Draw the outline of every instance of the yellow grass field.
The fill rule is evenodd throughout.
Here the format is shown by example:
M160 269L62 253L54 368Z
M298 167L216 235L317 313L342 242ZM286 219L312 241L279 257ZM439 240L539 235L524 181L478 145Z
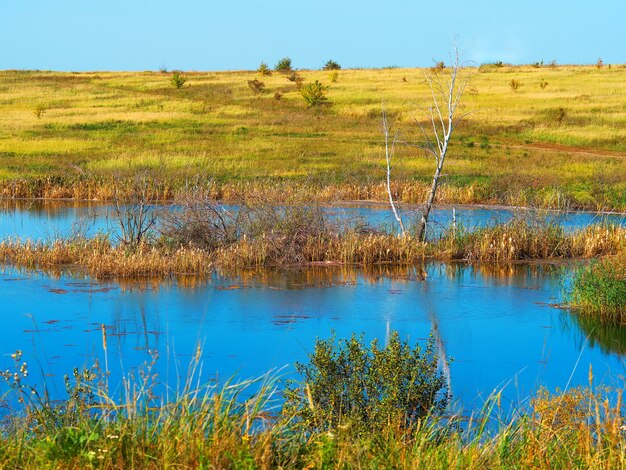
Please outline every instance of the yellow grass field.
M137 174L148 175L167 197L189 184L213 182L219 196L228 196L227 188L305 188L328 199L383 199L384 159L380 115L383 101L403 141L416 143L421 135L415 121L424 121L423 110L430 102L423 69L340 70L334 84L328 71L298 71L307 83L316 79L329 86L327 106L308 108L296 86L282 73L263 78L253 71L223 72L184 72L187 81L181 90L172 86L170 72L115 73L111 72L71 73L28 71L0 71L0 186L4 197L65 197L107 199L115 182L128 179ZM489 66L464 69L473 76L462 101L464 111L475 111L454 134L438 202L489 203L594 209L626 210L626 66ZM402 200L421 203L433 171L433 163L417 147L399 146L393 168L396 195ZM259 79L266 85L263 92L255 94L246 81ZM521 84L515 92L509 84L514 79Z

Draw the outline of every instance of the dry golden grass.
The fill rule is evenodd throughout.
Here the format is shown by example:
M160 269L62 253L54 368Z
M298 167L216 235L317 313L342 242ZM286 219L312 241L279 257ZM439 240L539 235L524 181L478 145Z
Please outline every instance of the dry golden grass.
M192 275L197 276L208 275L211 271L210 255L200 250L188 248L168 250L144 244L131 251L122 246L114 246L104 239L91 239L89 240L57 240L51 243L11 240L0 242L0 259L5 263L10 263L22 267L44 269L77 268L96 278L116 277L125 278L180 276Z
M171 86L169 73L71 73L0 71L0 192L6 197L25 197L110 199L116 181L146 172L154 181L154 192L167 199L188 183L204 185L209 179L215 183L214 191L228 199L229 192L252 186L299 190L303 188L326 199L384 199L380 117L382 99L406 141L419 134L412 120L429 100L421 69L381 69L377 70L343 70L327 94L332 106L308 109L294 85L280 74L260 78L269 92L253 95L246 82L256 77L255 72L187 73L188 82L180 91ZM492 202L506 204L626 209L626 148L625 67L512 67L506 66L467 70L475 75L464 100L465 108L479 111L454 136L439 201L459 203ZM431 162L413 147L400 147L393 169L399 199L420 203L433 170ZM328 84L328 71L300 71L306 81L319 80ZM513 77L522 84L516 93L510 90L508 83ZM273 97L276 90L284 95L279 101ZM543 89L538 85L542 80L549 84Z

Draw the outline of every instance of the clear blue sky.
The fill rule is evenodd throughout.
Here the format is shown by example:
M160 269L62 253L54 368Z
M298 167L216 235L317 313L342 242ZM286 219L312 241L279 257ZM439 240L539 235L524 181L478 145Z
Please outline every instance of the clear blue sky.
M296 68L318 68L330 57L347 67L416 66L430 65L435 58L445 58L452 38L456 36L466 59L479 63L497 60L516 63L556 60L560 63L593 63L601 56L605 63L626 63L626 0L433 0L429 1L369 0L73 0L0 0L0 69L103 70L156 70L163 66L170 69L199 70L255 69L262 60L272 65L282 56L290 56Z

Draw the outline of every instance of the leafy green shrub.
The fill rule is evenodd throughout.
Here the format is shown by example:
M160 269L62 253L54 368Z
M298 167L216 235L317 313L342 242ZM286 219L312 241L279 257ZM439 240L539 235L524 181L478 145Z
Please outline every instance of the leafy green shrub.
M264 82L261 81L257 79L253 79L255 80L248 80L247 83L252 92L256 94L262 93L264 90L265 86Z
M257 73L262 76L270 76L273 74L272 73L268 66L265 62L261 62L258 69L257 68Z
M328 60L322 68L322 70L328 71L339 70L341 69L341 65L337 62L333 60Z
M326 93L329 87L324 85L317 80L314 82L309 83L301 87L301 94L306 103L308 107L312 107L327 102L327 98Z
M448 402L445 378L439 369L435 340L431 337L423 351L417 344L412 348L408 341L402 341L397 332L393 332L386 346L381 349L377 340L373 340L368 348L362 336L353 335L349 340L317 340L309 364L296 363L296 368L303 378L303 384L290 381L285 392L284 413L295 418L305 428L316 430L345 428L361 434L377 431L389 426L405 429L430 413L444 412Z
M174 71L172 74L170 81L173 86L178 89L181 89L187 81L187 80L180 71Z
M292 71L292 60L288 57L284 57L278 61L274 68L275 71L282 73L287 73Z

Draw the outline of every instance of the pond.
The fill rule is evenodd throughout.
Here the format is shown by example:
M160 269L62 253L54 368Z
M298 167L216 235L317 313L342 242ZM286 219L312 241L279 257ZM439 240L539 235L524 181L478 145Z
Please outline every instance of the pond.
M250 378L287 365L277 373L286 378L294 375L293 363L305 360L317 337L347 337L354 332L384 341L392 329L414 341L424 341L436 324L446 355L453 359L450 369L452 392L458 407L470 410L480 406L490 392L505 387L504 398L509 404L521 403L541 385L552 389L588 383L589 366L593 367L595 381L621 387L625 371L626 335L625 328L604 329L594 324L580 323L574 315L553 305L560 303L570 270L569 266L520 265L498 268L433 263L425 266L398 268L382 267L367 271L350 268L315 268L244 273L236 277L216 275L205 282L192 279L163 282L96 282L67 274L56 276L5 268L0 277L0 329L0 368L10 368L10 353L21 349L33 375L28 379L42 389L44 381L52 396L62 396L63 376L76 367L89 367L97 358L102 365L105 361L101 325L106 325L108 343L106 357L112 384L119 384L120 377L158 356L153 372L174 387L184 381L188 363L202 345L203 380L225 380L230 377Z
M114 235L118 229L117 217L111 205L60 202L54 204L37 201L3 201L0 205L0 239L11 237L29 238L35 240L45 240L68 236L74 233L83 233L90 237L100 232ZM457 223L469 229L506 222L516 217L534 220L546 220L561 224L567 231L603 221L626 226L626 214L606 214L587 212L569 212L563 213L517 209L460 206L454 210ZM346 205L339 207L327 207L326 210L334 217L353 220L361 220L373 227L395 227L393 216L387 206L378 204L364 207ZM434 208L429 225L430 235L437 234L445 227L449 227L453 219L453 207ZM414 206L405 206L402 211L405 222L409 223L418 216L418 208ZM230 210L235 207L227 206Z

